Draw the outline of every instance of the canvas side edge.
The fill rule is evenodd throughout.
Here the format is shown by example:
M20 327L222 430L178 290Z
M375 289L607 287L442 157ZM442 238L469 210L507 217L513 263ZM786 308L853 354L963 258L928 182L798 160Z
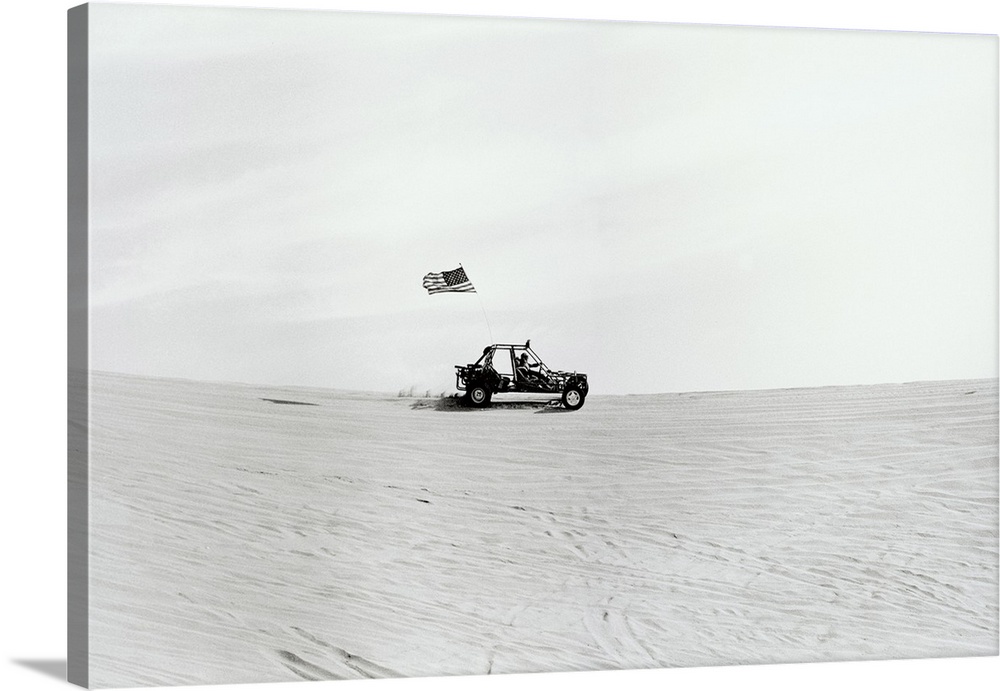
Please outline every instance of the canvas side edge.
M86 687L89 683L89 501L89 416L88 223L88 34L88 5L80 5L67 11L67 334L67 546L67 682Z

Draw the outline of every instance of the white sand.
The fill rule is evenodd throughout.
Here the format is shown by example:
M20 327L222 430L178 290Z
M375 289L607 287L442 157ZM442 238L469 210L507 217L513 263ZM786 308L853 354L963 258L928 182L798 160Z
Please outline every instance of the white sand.
M996 380L777 391L590 398L580 412L568 413L521 406L484 410L438 409L421 400L338 392L173 381L93 374L91 419L91 684L109 686L342 678L998 654L998 389ZM271 403L262 398L315 403L309 406Z

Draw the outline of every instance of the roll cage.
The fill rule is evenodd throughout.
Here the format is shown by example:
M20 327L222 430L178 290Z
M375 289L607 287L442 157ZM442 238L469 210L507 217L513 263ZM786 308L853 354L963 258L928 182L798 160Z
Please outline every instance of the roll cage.
M519 368L518 363L522 354L528 354L528 366L548 379L553 373L535 352L531 349L529 344L494 344L485 348L482 355L475 365L485 368L489 367L505 376L508 372L511 379L511 384L522 384L537 381L531 377L526 378Z

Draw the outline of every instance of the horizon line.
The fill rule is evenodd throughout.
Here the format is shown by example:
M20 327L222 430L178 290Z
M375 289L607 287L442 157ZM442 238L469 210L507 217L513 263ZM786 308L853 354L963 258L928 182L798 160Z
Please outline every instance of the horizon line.
M799 386L762 387L722 389L710 389L632 393L594 393L587 396L608 397L679 395L742 393L777 391L811 390L833 388L845 388L895 386L957 382L1000 382L1000 375L981 377L964 377L945 379L918 379L903 381L888 381L868 383L828 384L814 384ZM398 397L400 392L415 389L413 385L401 387L396 391L376 389L358 389L306 384L285 384L252 382L222 379L201 379L179 376L142 374L87 368L86 373L130 378L210 384L219 384L254 387L311 389L349 393ZM456 391L450 395L446 389L431 398L450 397L460 393ZM69 373L85 371L78 368L68 368ZM425 396L407 396L416 398ZM436 390L432 388L424 391Z

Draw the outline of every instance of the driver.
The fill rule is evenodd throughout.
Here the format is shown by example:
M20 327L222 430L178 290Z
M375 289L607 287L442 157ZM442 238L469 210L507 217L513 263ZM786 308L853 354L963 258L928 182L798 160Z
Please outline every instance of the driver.
M520 376L527 380L537 380L546 384L548 380L541 370L541 363L528 363L528 353L522 353L518 360L517 367L517 371Z

